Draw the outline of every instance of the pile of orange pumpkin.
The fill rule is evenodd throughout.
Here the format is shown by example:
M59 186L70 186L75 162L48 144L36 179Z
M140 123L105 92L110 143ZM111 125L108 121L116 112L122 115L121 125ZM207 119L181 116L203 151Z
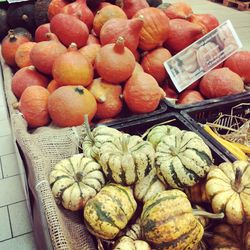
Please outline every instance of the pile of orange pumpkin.
M116 5L103 1L95 1L95 6L90 9L84 0L77 0L73 2L68 2L64 0L52 0L48 8L48 15L50 23L43 24L36 29L33 42L31 36L23 30L10 30L8 35L2 40L2 55L8 65L20 68L14 75L12 81L12 89L19 102L18 107L31 128L48 125L51 121L56 125L62 127L82 125L84 114L88 114L90 120L100 121L119 117L125 105L130 113L148 113L156 110L159 105L160 100L166 96L177 98L177 93L174 88L163 65L165 61L219 25L218 21L214 16L207 14L194 14L191 7L186 3L162 4L157 7L150 7L146 0L128 0L116 1ZM201 80L200 91L192 90L199 83L194 83L189 89L184 91L179 98L181 104L203 100L203 96L209 98L236 93L244 92L244 84L241 77L250 82L250 75L246 68L250 61L250 52L239 52L226 66L232 70L221 68L214 70ZM220 85L223 91L214 90L213 83Z

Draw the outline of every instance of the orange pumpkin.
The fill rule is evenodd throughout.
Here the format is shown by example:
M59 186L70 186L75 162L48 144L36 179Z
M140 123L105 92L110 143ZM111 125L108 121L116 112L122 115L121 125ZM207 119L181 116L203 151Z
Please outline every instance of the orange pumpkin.
M69 3L65 0L52 0L49 5L48 8L48 16L50 21L55 15L60 13L62 11L63 7L67 5Z
M50 119L48 111L48 102L49 94L48 90L40 86L31 86L27 88L26 88L22 95L20 99L19 106L19 108L28 124L29 128L34 128L47 125L50 121Z
M17 50L15 56L15 60L18 67L21 68L25 67L33 65L32 64L30 58L30 53L32 49L36 43L34 42L27 42L25 43L20 45Z
M143 58L141 64L145 72L153 76L157 81L160 84L165 80L167 76L167 72L163 64L166 60L168 60L171 56L170 52L166 49L164 48L158 48L146 54Z
M17 71L12 78L11 86L12 90L12 91L18 99L20 98L25 89L29 87L34 85L39 86L46 88L48 84L49 80L43 75L36 70L34 66L28 66L30 67L25 67Z
M30 41L31 39L27 36L25 34L19 33L16 34L14 30L10 30L8 33L8 34L2 41L1 52L4 59L7 65L8 64L10 66L16 66L15 55L17 50L20 45Z
M62 85L58 84L55 80L54 80L50 81L50 82L47 87L47 90L51 93L55 91L55 90L61 86Z
M82 86L64 86L57 89L50 95L48 103L48 109L52 120L56 125L60 127L64 127L77 126L83 124L84 120L84 115L87 114L90 122L95 115L97 108L97 106L95 98L87 89Z
M139 113L146 113L154 111L158 106L161 99L165 96L165 92L160 88L156 80L150 75L146 73L142 72L137 72L136 74L132 75L132 77L126 82L123 93L124 99L128 107L132 112Z
M101 29L105 22L113 18L116 18L127 19L127 17L125 13L120 7L113 5L108 5L102 8L98 11L97 12L94 18L93 25L93 29L96 35L99 36L100 34Z
M120 113L122 108L122 101L120 97L122 93L122 87L119 85L114 85L107 82L106 82L100 78L96 78L88 87L88 90L95 96L97 103L97 111L95 115L96 118L101 119L113 118L114 117Z
M47 74L51 74L52 72L52 67L57 57L67 52L67 51L66 47L61 44L57 38L53 33L48 33L47 35L48 41L45 41L37 43L32 49L30 55L31 60L32 64L33 65L41 72Z
M100 50L101 46L100 44L92 44L85 46L80 49L79 50L79 51L90 64L94 65L95 61L95 59Z
M163 42L167 39L169 28L169 19L164 13L162 10L153 7L149 7L140 10L136 13L134 17L139 17L141 14L143 17L143 23L144 21L143 27L140 33L140 37L139 46L142 50L150 50L155 48L163 44Z
M96 57L95 64L96 69L99 75L105 80L109 82L114 84L118 84L122 82L127 80L132 74L134 70L136 61L134 55L129 49L124 46L124 37L119 37L115 43L108 44L102 47Z
M53 65L52 73L54 80L58 82L61 86L70 85L80 85L87 86L92 82L93 78L93 67L77 49L76 44L72 43L69 48L67 53L63 54L56 59Z

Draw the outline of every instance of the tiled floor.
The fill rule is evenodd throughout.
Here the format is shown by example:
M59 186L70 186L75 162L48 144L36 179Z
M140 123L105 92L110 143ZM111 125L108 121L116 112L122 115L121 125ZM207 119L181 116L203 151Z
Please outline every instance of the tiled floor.
M25 186L25 174L22 165L18 164L17 156L15 152L16 149L13 143L13 139L4 96L2 78L0 74L0 250L34 250L36 249L33 236L30 218L24 186Z
M1 76L0 77L0 250L36 250L32 230L25 194L23 186L25 186L25 175L22 166L18 163L13 144L13 140L6 107ZM193 8L194 12L199 13L210 13L215 15L221 22L230 19L235 27L240 38L243 44L243 49L250 50L250 11L246 12L240 12L231 8L224 7L218 4L203 0L186 0ZM165 0L168 2L176 2L181 0Z

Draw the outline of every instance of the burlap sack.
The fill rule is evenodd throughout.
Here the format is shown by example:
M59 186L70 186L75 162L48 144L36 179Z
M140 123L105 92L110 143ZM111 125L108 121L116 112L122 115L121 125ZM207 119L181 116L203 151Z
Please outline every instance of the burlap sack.
M39 249L45 250L49 249L68 250L70 249L75 250L87 250L96 249L93 238L87 231L83 223L82 214L68 211L57 205L54 200L48 181L48 176L53 166L62 159L69 157L79 152L78 146L80 141L81 127L60 129L53 127L43 127L31 132L27 130L27 124L21 113L14 109L12 105L17 102L16 98L11 91L11 83L12 73L10 68L5 64L1 57L1 61L3 72L5 92L11 120L13 135L16 139L18 145L24 158L28 180L29 187L33 197L31 206L33 210L33 229L38 250Z

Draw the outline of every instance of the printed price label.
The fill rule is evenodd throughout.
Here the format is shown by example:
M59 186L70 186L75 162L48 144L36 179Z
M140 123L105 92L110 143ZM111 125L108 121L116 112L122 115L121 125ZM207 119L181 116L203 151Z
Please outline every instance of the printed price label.
M234 29L230 20L227 20L215 29L210 32L174 56L168 60L163 63L167 71L177 90L180 92L182 91L204 75L209 71L221 63L230 56L235 53L238 49L242 47L242 44Z

